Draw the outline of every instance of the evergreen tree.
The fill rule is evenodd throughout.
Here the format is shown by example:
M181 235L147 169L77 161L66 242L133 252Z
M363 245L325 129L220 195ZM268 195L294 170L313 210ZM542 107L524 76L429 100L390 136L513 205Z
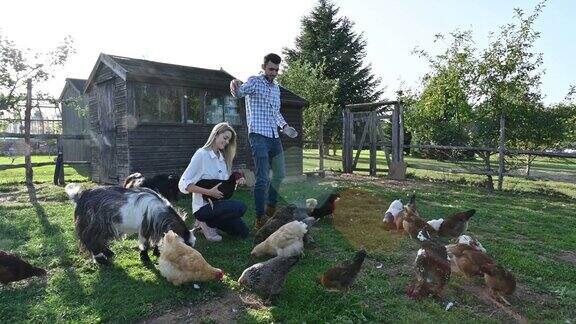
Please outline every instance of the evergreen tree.
M284 48L284 53L288 66L297 61L303 61L315 66L324 66L323 73L327 79L338 80L338 88L334 102L336 108L326 120L324 138L326 142L341 140L342 132L342 109L347 104L377 101L380 97L383 91L377 88L380 84L380 79L375 77L371 71L371 65L364 65L363 61L366 55L366 43L362 34L358 34L353 31L354 23L345 17L337 17L339 8L327 0L319 0L318 4L309 15L302 18L302 27L300 35L296 38L295 49Z

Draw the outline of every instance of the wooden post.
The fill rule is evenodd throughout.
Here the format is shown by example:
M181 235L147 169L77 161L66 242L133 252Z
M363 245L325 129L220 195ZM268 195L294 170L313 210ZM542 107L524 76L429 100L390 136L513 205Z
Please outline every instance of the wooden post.
M319 124L319 140L318 144L319 150L319 169L320 171L324 171L324 162L323 157L324 153L323 132L323 127L324 119L323 112L321 109Z
M499 159L498 182L498 190L501 191L503 186L505 167L504 159L505 157L505 118L504 113L501 113L500 120L499 149L498 147L499 155Z
M350 108L345 108L343 111L343 153L342 151L343 157L343 169L344 173L352 173L352 157L353 153L352 146L353 117L351 113Z
M402 107L400 103L395 103L393 112L392 117L392 159L391 165L389 171L389 178L397 180L404 180L406 173L406 165L403 159L403 130Z
M63 149L62 142L61 138L57 138L57 156L55 164L55 168L53 180L54 185L64 185L64 172Z
M376 176L376 171L377 167L376 158L377 150L376 143L377 139L376 132L377 128L376 127L376 112L372 111L370 114L369 124L370 130L369 128L370 136L369 134L370 142L370 163L369 170L371 176Z
M32 84L31 79L27 79L27 93L25 111L25 121L24 119L25 131L24 137L25 145L25 175L26 177L25 181L27 185L33 185L33 171L31 163L31 154L32 148L30 142L30 132L32 97Z

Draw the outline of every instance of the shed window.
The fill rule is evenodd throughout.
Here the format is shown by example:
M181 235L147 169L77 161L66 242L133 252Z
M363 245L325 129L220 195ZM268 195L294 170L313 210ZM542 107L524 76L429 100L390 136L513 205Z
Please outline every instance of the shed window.
M201 110L202 106L201 95L201 91L194 89L187 89L184 99L185 101L187 114L186 115L186 123L202 123L202 117Z
M182 110L181 97L179 89L161 86L142 84L135 85L135 101L139 122L182 122Z
M241 125L241 117L238 110L238 99L224 93L207 91L204 95L204 101L206 117L206 124L214 124L225 121L233 125Z

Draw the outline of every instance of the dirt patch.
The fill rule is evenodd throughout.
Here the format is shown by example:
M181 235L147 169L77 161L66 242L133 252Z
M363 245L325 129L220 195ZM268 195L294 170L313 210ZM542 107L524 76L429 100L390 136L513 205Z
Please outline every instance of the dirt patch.
M341 197L334 215L333 225L345 238L348 241L357 248L362 245L365 247L368 252L377 251L390 252L398 249L400 240L397 234L393 232L385 230L382 222L383 214L388 209L389 202L381 199L370 193L354 189L347 189L339 193Z
M515 310L513 306L509 306L504 304L492 297L486 288L478 286L471 284L467 284L463 286L464 290L477 298L484 303L488 305L492 305L496 307L498 311L500 311L506 314L511 317L515 320L520 323L528 323L528 319L526 318L516 310Z
M246 307L240 295L234 292L229 292L223 296L214 298L200 304L188 306L175 310L170 311L160 316L148 319L142 322L142 324L163 323L228 323L237 321L240 316L244 313ZM258 304L256 299L253 304Z
M575 252L564 251L557 255L557 257L558 259L571 265L576 266L576 252Z

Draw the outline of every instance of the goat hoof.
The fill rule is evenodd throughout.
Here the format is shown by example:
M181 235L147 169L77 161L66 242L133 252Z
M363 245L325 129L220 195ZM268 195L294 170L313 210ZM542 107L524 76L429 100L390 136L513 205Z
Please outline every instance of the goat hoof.
M94 256L94 260L97 264L102 265L109 265L111 264L109 260L108 261L107 257L102 253L99 254Z
M107 258L109 259L114 257L115 256L114 252L109 249L106 249L103 253L106 257Z
M142 262L146 262L147 263L151 262L151 261L148 255L147 251L141 251L140 254L140 259Z

